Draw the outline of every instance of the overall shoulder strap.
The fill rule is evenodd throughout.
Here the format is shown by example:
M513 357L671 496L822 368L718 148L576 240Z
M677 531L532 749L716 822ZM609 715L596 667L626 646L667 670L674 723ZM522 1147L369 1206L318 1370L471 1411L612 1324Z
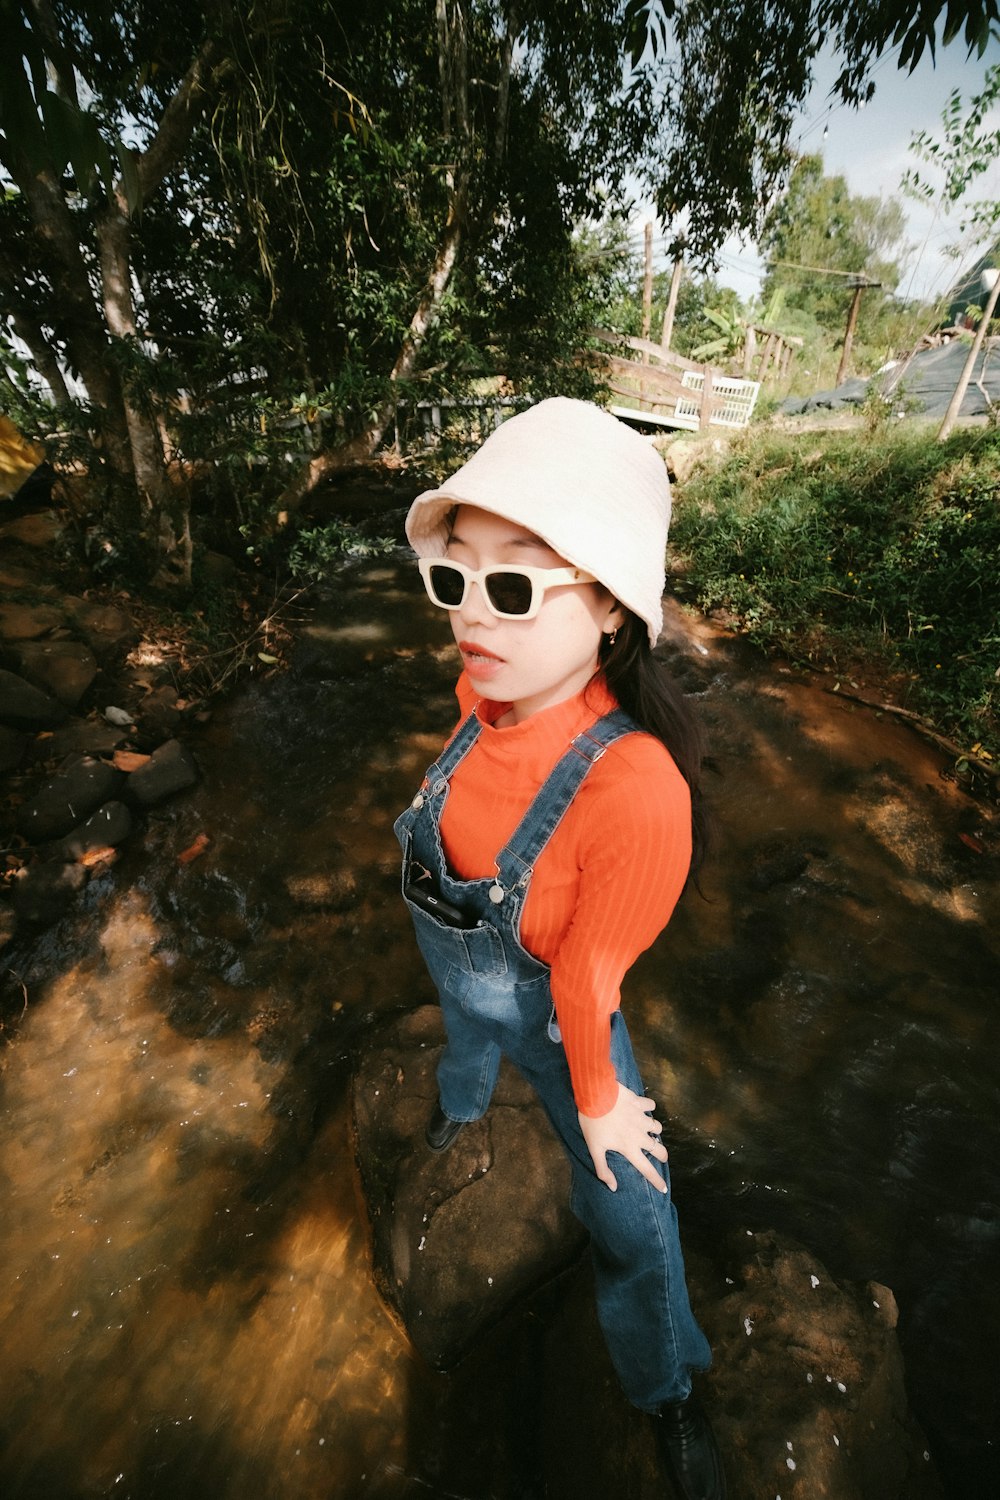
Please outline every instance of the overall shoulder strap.
M481 733L482 726L474 708L461 724L438 758L428 770L426 780L433 789L436 782L449 780L458 766L469 752Z
M500 883L507 888L527 884L536 861L563 817L590 770L611 744L628 734L642 731L623 710L619 709L602 717L589 729L578 735L555 766L529 806L511 837L497 858Z

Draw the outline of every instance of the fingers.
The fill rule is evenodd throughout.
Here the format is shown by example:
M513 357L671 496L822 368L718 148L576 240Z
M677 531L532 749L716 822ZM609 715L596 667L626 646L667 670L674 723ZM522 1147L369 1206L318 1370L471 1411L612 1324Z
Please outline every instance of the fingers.
M607 1163L606 1157L599 1166L595 1161L595 1168L599 1180L605 1184L612 1192L617 1191L617 1180Z
M653 1187L662 1194L667 1193L667 1186L663 1179L644 1155L640 1154L638 1158L630 1157L632 1164Z

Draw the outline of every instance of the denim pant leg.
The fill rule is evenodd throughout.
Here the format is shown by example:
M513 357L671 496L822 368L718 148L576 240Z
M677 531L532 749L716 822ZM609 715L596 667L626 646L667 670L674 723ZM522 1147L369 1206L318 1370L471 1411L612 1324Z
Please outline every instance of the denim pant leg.
M502 1050L481 1025L464 1011L460 1002L446 991L440 989L439 993L447 1041L437 1067L437 1079L441 1108L451 1120L469 1122L479 1119L487 1110L497 1080Z
M610 1162L619 1186L614 1193L598 1179L579 1125L563 1049L550 1042L540 1067L527 1052L514 1060L535 1088L569 1156L573 1181L571 1207L590 1234L598 1315L608 1349L626 1397L636 1406L652 1412L665 1402L683 1400L691 1390L691 1371L709 1368L711 1350L692 1313L688 1297L676 1215L671 1194L659 1194L624 1157L613 1154ZM624 1021L619 1012L612 1019L612 1060L619 1080L639 1095L644 1093ZM666 1166L653 1160L653 1165L670 1184Z

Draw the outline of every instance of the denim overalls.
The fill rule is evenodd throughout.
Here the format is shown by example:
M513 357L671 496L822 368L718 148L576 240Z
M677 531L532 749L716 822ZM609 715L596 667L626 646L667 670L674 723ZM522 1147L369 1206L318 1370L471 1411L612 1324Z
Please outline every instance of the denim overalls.
M554 1014L547 965L530 955L519 941L520 918L535 863L592 766L610 744L637 728L625 713L616 710L577 737L547 778L508 843L496 856L496 878L464 881L453 878L444 859L439 823L452 776L483 728L473 711L427 774L422 788L394 825L402 847L404 896L410 860L428 872L439 894L467 915L468 926L452 927L407 899L419 945L439 994L448 1040L438 1068L439 1099L446 1116L466 1122L481 1118L489 1105L503 1052L533 1086L568 1154L572 1169L572 1210L590 1233L600 1323L623 1389L632 1404L649 1411L689 1395L691 1371L709 1367L710 1349L690 1310L672 1194L659 1194L623 1156L611 1162L619 1187L613 1192L597 1178L578 1121L567 1062ZM618 1080L642 1097L643 1090L623 1018L618 1011L611 1017L611 1057ZM654 1164L669 1183L666 1165Z

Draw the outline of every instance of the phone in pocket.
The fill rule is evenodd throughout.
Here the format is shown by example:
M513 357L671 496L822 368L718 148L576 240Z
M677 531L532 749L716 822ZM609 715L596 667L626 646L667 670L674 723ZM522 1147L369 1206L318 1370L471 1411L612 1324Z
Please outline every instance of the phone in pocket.
M475 925L459 908L438 894L433 888L428 873L419 866L411 862L407 870L407 876L404 886L404 896L416 906L434 916L446 925L458 928L469 928Z

